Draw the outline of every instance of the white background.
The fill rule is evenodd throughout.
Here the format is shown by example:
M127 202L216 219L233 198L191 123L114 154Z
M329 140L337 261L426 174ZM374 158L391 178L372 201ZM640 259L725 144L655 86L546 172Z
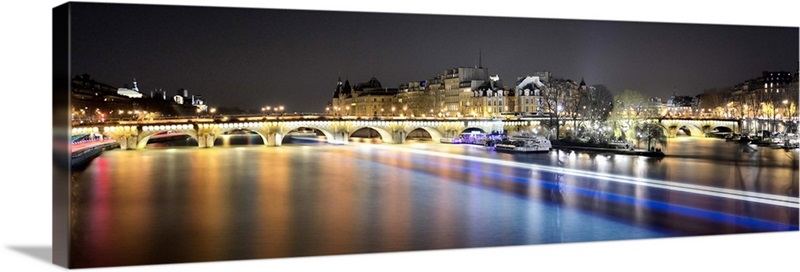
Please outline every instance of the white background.
M800 232L735 235L612 242L606 242L396 253L183 264L93 269L92 271L339 271L433 271L565 270L669 271L678 269L692 271L796 271L800 242ZM51 9L63 2L11 0L4 3L0 16L2 31L0 48L2 66L0 94L0 142L3 146L0 185L1 214L0 271L50 271L62 269L51 264L46 253L51 244L51 67ZM420 13L483 15L524 17L593 19L639 21L794 26L800 25L799 5L788 1L716 1L709 3L698 1L645 1L628 4L606 1L556 1L520 4L507 1L392 1L400 4L359 3L354 1L298 1L274 3L266 1L192 1L196 5ZM130 3L184 4L179 1L116 1ZM26 248L44 254L30 254Z

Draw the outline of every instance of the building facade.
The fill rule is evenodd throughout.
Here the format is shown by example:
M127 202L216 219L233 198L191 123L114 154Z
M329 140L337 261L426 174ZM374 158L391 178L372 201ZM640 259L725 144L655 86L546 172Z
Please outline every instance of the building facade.
M402 84L397 88L386 88L374 77L367 82L351 86L348 79L343 82L339 78L328 107L328 113L337 116L373 117L380 116L431 117L468 117L491 118L506 116L542 116L556 112L556 105L551 101L579 95L581 87L586 88L585 84L579 84L570 80L554 78L550 72L537 72L533 76L519 77L514 87L506 87L497 75L490 76L487 68L477 66L447 69L441 74L423 81L410 81ZM548 97L546 90L558 90L558 98ZM562 110L567 106L562 105Z
M666 111L667 115L676 117L683 116L692 116L696 114L698 109L699 101L698 97L686 96L681 96L673 94L666 102Z
M397 116L401 115L401 111L397 88L384 88L378 80L373 77L368 82L360 83L354 87L350 87L349 80L342 84L341 80L337 80L337 87L334 93L331 105L335 115L342 116L356 116L363 117L386 116L390 115Z
M524 116L531 115L539 115L543 114L542 103L542 97L544 90L547 78L540 75L532 76L520 77L517 81L514 91L514 97L513 95L514 105L513 110L514 112ZM549 76L549 73L546 72L541 75Z
M400 86L399 91L397 95L399 107L402 107L402 116L418 117L429 116L431 109L438 108L440 107L437 102L439 99L439 89L426 88L428 81L413 81Z
M509 99L510 91L503 86L498 76L492 76L490 79L471 91L471 96L467 103L466 112L465 116L478 117L499 117L510 110Z
M797 112L791 110L792 104L796 105L798 97L797 78L797 72L793 73L784 71L763 71L761 77L751 79L736 85L730 97L731 108L729 110L736 112L735 116L741 116L745 118L775 118L779 115L786 115L795 116Z
M459 67L445 70L444 77L444 82L445 96L444 107L442 114L447 117L465 116L469 114L470 100L473 95L472 91L478 88L480 85L489 80L488 69L481 67Z

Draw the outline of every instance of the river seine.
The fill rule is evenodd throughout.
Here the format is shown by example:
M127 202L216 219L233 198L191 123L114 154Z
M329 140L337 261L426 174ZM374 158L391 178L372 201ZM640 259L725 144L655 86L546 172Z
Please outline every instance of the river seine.
M265 147L247 138L246 145L201 149L180 143L152 144L142 151L107 150L82 171L73 174L71 182L71 260L79 267L88 267L417 250L558 243L798 230L798 151L762 147L757 151L716 138L672 138L662 159L556 150L542 154L502 154L481 147L432 143L331 145L309 142L287 143L280 147Z

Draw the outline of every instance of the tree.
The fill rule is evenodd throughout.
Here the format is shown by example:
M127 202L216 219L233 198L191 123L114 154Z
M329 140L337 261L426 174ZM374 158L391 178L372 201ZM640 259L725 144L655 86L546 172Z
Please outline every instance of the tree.
M667 140L666 129L662 124L655 122L645 122L639 124L636 129L638 134L639 132L642 137L647 140L647 149L649 149L656 144L660 144L664 148L667 144Z
M613 110L609 116L609 120L617 133L624 135L625 138L632 138L635 129L642 119L657 117L657 109L651 107L645 98L638 92L630 90L625 90L625 91L615 96Z
M550 124L554 124L556 129L555 138L557 140L559 139L560 117L563 114L564 104L566 97L570 90L575 84L573 81L559 78L552 78L546 82L542 88L542 98L541 102L544 112L550 113Z
M793 100L792 102L788 102L785 107L785 115L788 117L796 117L797 111L797 105Z
M595 124L606 121L608 118L610 113L614 107L614 95L609 91L605 85L591 85L582 94L585 98L582 100L584 105L581 105L581 113L585 120L589 120L591 123Z
M713 88L711 89L706 89L702 94L698 95L700 101L699 108L707 109L712 112L716 116L723 116L726 107L730 99L730 95L732 92L732 88L725 88L719 89Z
M573 129L577 129L577 120L582 117L582 110L585 105L586 94L585 93L589 90L583 85L573 85L567 87L564 104L565 105L564 110L565 110L564 115L568 117L572 120Z

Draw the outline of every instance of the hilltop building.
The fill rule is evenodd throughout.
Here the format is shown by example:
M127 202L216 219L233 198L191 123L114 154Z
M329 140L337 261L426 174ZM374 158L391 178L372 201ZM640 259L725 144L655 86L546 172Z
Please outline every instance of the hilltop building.
M127 85L123 86L122 88L118 88L117 93L124 96L131 98L142 98L143 96L141 92L139 91L136 79L134 77L133 82L133 87L132 89L127 87Z

